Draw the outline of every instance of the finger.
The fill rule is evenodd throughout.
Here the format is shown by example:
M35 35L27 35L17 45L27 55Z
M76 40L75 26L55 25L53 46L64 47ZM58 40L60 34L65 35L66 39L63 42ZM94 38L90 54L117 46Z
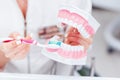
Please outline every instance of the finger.
M5 55L8 57L10 57L19 53L23 50L25 50L27 46L28 47L30 46L28 45L22 44L17 47L13 49L9 52L10 53ZM25 46L26 46L26 47L25 47Z
M22 45L21 45L23 49L20 49L22 50L18 53L16 53L16 55L20 54L24 55L25 53L26 55L30 48L30 45L24 44ZM24 52L24 53L23 54L23 52Z
M21 35L17 32L13 32L15 33L12 33L8 36L15 39L18 35L19 36Z
M27 50L23 50L19 53L15 55L12 59L16 60L20 60L25 58L27 56L28 52L29 49L27 47Z
M12 41L8 43L3 43L2 46L4 50L8 50L14 48L18 46L16 42L17 41Z
M27 40L31 40L33 36L32 32L31 34L28 35L24 38Z

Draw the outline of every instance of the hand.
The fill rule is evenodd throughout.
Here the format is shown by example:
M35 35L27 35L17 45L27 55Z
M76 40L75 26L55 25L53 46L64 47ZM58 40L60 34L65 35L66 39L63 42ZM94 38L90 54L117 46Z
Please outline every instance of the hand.
M55 25L52 26L40 29L38 32L40 38L47 39L48 39L56 35L61 36L59 37L63 37L63 34L61 34L57 26Z
M25 58L29 50L30 46L31 45L26 44L22 44L21 42L21 44L17 44L16 41L17 40L14 40L14 41L6 43L2 43L2 45L0 45L0 51L5 54L6 57L10 59L16 59L17 60ZM18 33L12 33L12 35L11 33L9 37L15 39L16 39L17 37L21 35ZM31 39L31 36L29 35L24 39Z
M91 44L92 42L92 37L88 38L84 38L78 31L76 28L72 27L70 27L70 28L67 32L67 36L65 38L64 42L67 44L74 46L80 45L85 47L85 50L87 50Z

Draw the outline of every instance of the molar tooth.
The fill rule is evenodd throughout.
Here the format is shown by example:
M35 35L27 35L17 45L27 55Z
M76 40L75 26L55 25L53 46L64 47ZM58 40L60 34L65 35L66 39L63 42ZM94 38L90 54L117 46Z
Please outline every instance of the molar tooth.
M77 51L77 45L74 50L75 51Z
M80 50L84 51L82 50L84 50L84 45L83 47L82 45Z
M75 51L75 50L74 46L73 49L71 46L71 51Z
M77 51L81 50L81 47L79 45L77 48Z

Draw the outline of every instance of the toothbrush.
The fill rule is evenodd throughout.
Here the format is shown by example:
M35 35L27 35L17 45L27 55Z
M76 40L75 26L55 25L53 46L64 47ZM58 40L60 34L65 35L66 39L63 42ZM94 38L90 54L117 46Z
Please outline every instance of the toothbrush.
M40 47L47 48L58 49L60 47L60 43L57 43L57 45L52 44L54 45L49 45L50 44L52 43L50 41L48 45L47 45L44 45L39 43L35 40L28 40L20 39L21 43L23 43L35 45Z
M5 43L10 42L14 40L13 38L0 38L0 43Z
M30 44L34 45L45 48L58 49L60 47L60 43L57 43L57 45L48 45L51 44L53 43L49 42L49 44L47 45L44 45L39 43L35 40L31 40L19 39L7 38L0 38L0 43L5 43L10 42L14 40L17 40L21 42L22 43L26 44Z

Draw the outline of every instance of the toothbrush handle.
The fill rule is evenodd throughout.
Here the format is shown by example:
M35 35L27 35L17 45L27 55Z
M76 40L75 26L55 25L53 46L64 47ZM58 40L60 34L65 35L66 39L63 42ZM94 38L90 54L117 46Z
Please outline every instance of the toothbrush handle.
M44 44L37 43L36 45L40 47L46 48L50 48L46 45L42 45Z
M49 46L43 45L34 40L27 40L21 39L21 43L23 43L35 45L41 47L47 48Z
M0 38L0 43L5 43L13 41L15 39L9 38Z

